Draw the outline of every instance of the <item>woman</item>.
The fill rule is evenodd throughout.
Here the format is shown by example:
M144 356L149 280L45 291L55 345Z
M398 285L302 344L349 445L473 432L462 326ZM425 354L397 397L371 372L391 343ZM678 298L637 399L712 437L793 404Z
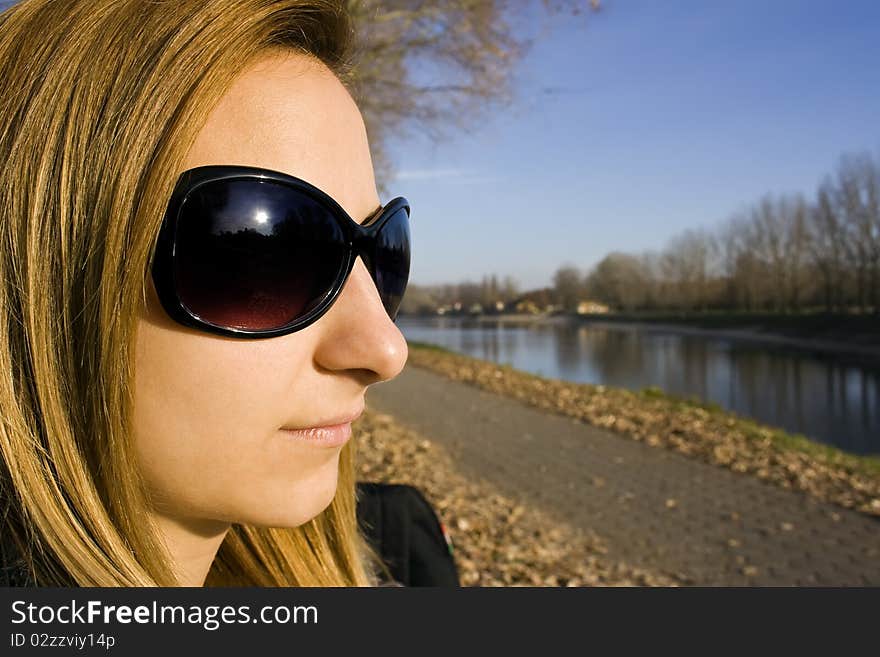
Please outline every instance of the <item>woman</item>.
M0 300L3 328L0 338L0 436L3 536L10 582L61 586L372 585L375 559L357 530L350 423L362 412L366 387L398 375L407 357L406 343L393 322L409 271L408 205L403 198L379 205L364 123L345 85L350 73L351 25L339 1L317 0L23 0L0 16L0 237Z

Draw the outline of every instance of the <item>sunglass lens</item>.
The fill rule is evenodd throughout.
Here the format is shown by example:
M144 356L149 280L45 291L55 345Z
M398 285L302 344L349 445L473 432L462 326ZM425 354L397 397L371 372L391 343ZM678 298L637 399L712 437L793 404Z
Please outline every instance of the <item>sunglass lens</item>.
M391 318L395 319L407 285L410 267L410 245L409 214L407 208L400 208L387 220L378 233L373 260L373 277L385 308Z
M304 193L271 182L250 180L224 181L202 184L186 199L179 215L174 259L177 290L182 303L195 315L214 325L254 331L281 328L307 315L326 297L345 264L345 239L340 229L327 210Z

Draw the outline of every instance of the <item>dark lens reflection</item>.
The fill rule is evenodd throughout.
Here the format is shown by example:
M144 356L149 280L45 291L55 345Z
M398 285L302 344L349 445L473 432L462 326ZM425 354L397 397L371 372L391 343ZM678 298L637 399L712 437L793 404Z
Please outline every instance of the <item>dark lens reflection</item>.
M408 213L404 207L394 213L382 227L377 236L373 257L373 277L385 308L391 318L395 319L407 285L410 267L410 235Z
M341 230L326 210L308 196L288 187L267 181L238 180L207 183L191 194L182 207L176 236L175 271L178 293L183 304L202 319L217 325L245 330L266 330L282 327L307 314L326 296L344 263L345 243Z

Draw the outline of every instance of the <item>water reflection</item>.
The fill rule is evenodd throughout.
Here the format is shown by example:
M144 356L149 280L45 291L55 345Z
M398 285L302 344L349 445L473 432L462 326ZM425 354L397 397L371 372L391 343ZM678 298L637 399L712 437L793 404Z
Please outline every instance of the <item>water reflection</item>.
M712 401L739 414L829 443L856 454L880 453L880 367L854 364L766 345L702 336L659 332L639 326L587 326L547 325L517 326L495 322L490 323L458 318L400 318L397 322L407 339L437 344L456 351L545 376L579 382L610 385L637 390L653 385L673 394Z

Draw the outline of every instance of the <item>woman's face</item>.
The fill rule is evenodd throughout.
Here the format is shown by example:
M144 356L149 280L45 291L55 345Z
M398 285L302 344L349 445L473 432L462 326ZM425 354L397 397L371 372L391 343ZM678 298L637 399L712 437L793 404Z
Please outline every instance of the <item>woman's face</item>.
M152 493L159 522L207 532L231 522L268 526L298 526L325 510L335 494L340 446L328 447L294 439L280 429L323 426L362 409L367 386L397 376L408 357L405 340L386 312L367 269L359 258L337 301L320 320L294 334L262 340L239 340L211 335L176 324L161 309L153 287L139 322L136 358L135 432L139 461ZM182 169L212 164L250 165L276 170L304 179L331 195L357 221L362 222L379 204L363 120L349 93L324 65L302 55L291 53L264 58L242 75L209 116Z

